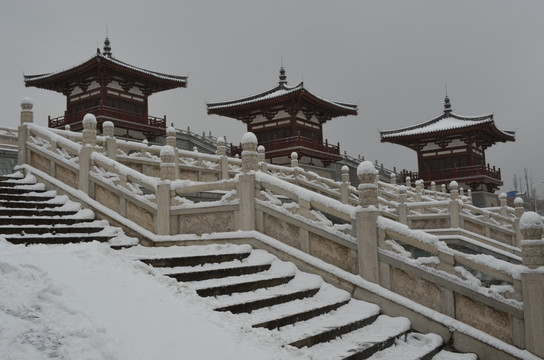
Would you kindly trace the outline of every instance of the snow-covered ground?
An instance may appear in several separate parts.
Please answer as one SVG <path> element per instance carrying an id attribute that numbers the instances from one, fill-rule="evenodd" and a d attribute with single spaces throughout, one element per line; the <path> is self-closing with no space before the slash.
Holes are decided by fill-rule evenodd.
<path id="1" fill-rule="evenodd" d="M 31 246 L 13 245 L 0 238 L 0 357 L 5 360 L 20 359 L 191 359 L 274 359 L 307 358 L 297 349 L 285 348 L 264 329 L 253 329 L 238 318 L 227 313 L 215 312 L 194 291 L 160 274 L 148 266 L 115 252 L 106 244 L 96 243 L 49 246 L 41 245 Z"/>

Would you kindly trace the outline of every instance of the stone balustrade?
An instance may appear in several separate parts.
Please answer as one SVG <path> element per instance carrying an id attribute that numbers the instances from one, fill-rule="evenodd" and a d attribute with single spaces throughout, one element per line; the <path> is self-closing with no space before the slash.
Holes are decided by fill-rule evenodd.
<path id="1" fill-rule="evenodd" d="M 435 190 L 425 191 L 417 180 L 414 187 L 376 182 L 377 172 L 372 163 L 362 162 L 358 170 L 360 185 L 357 190 L 350 186 L 348 177 L 337 183 L 303 171 L 295 163 L 289 168 L 269 164 L 262 172 L 263 152 L 258 150 L 255 136 L 247 133 L 242 139 L 242 159 L 232 162 L 218 151 L 218 155 L 178 152 L 172 146 L 156 147 L 109 141 L 113 129 L 108 129 L 102 138 L 98 137 L 90 116 L 80 144 L 26 121 L 19 128 L 20 164 L 27 164 L 44 173 L 58 178 L 68 185 L 81 190 L 100 203 L 149 231 L 159 235 L 247 230 L 255 230 L 274 237 L 341 268 L 489 333 L 506 342 L 540 355 L 539 343 L 524 334 L 541 334 L 542 323 L 528 318 L 538 316 L 543 300 L 531 289 L 542 284 L 542 256 L 540 239 L 532 239 L 537 235 L 528 235 L 520 202 L 516 199 L 516 209 L 511 211 L 502 204 L 498 211 L 476 210 L 463 200 L 455 183 L 450 183 L 450 194 L 447 198 Z M 478 212 L 489 221 L 511 221 L 515 239 L 521 242 L 523 264 L 505 266 L 506 261 L 496 259 L 489 264 L 485 255 L 471 255 L 450 248 L 433 236 L 413 230 L 404 225 L 414 221 L 418 208 L 428 216 L 447 215 L 450 226 L 468 222 L 469 214 Z M 484 288 L 475 289 L 466 272 L 459 269 L 461 265 L 475 269 L 511 285 L 506 292 L 496 291 L 490 297 Z M 126 148 L 141 154 L 155 153 L 160 155 L 160 176 L 150 176 L 132 166 L 123 165 L 118 160 L 131 164 Z M 193 164 L 200 169 L 207 161 L 216 163 L 214 181 L 192 181 L 183 176 L 184 157 L 194 160 Z M 210 192 L 224 192 L 220 201 L 186 206 L 175 198 Z M 427 260 L 418 260 L 401 249 L 407 246 L 428 253 Z M 386 219 L 382 208 L 395 206 L 399 222 Z M 225 176 L 233 164 L 238 165 L 237 176 Z M 324 215 L 337 220 L 333 223 Z M 312 190 L 319 187 L 321 194 Z M 387 193 L 387 201 L 381 197 Z M 282 171 L 285 179 L 278 175 Z"/>

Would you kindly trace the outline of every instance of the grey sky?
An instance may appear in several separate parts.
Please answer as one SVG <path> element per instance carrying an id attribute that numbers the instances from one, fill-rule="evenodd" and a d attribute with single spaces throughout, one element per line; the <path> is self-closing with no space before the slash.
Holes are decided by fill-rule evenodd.
<path id="1" fill-rule="evenodd" d="M 47 115 L 60 116 L 65 108 L 65 96 L 54 92 L 24 87 L 23 74 L 36 74 L 55 71 L 78 64 L 93 55 L 98 47 L 102 48 L 107 26 L 114 57 L 134 65 L 161 72 L 189 76 L 189 87 L 152 95 L 150 99 L 150 115 L 166 116 L 178 128 L 190 127 L 197 132 L 212 130 L 214 135 L 225 135 L 228 141 L 239 141 L 245 130 L 243 124 L 234 120 L 205 114 L 205 101 L 230 100 L 268 89 L 277 83 L 281 56 L 291 85 L 302 80 L 311 91 L 326 98 L 359 104 L 359 116 L 334 119 L 325 125 L 325 137 L 353 155 L 362 154 L 368 159 L 377 159 L 388 167 L 417 169 L 416 152 L 396 145 L 379 142 L 379 131 L 412 125 L 427 120 L 442 113 L 446 82 L 454 113 L 476 115 L 494 112 L 498 128 L 516 131 L 517 142 L 496 145 L 486 152 L 488 162 L 501 168 L 505 191 L 513 189 L 513 173 L 523 174 L 523 167 L 528 167 L 540 197 L 544 192 L 544 170 L 541 157 L 544 125 L 540 106 L 544 93 L 543 1 L 197 1 L 15 1 L 5 0 L 0 5 L 0 47 L 2 51 L 2 67 L 0 81 L 1 126 L 17 127 L 21 99 L 28 95 L 34 100 L 35 122 L 46 126 Z"/>

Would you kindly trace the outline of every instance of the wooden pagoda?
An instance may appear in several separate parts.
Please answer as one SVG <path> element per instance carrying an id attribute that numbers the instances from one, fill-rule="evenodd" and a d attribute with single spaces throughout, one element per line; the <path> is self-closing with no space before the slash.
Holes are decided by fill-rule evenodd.
<path id="1" fill-rule="evenodd" d="M 253 132 L 257 137 L 259 144 L 264 146 L 266 150 L 266 158 L 277 164 L 288 164 L 291 152 L 297 152 L 300 162 L 325 167 L 334 162 L 341 160 L 340 145 L 329 144 L 327 140 L 323 140 L 323 124 L 335 117 L 351 115 L 357 115 L 357 105 L 343 103 L 327 100 L 314 94 L 304 87 L 303 81 L 295 86 L 288 86 L 283 65 L 280 70 L 279 84 L 271 89 L 249 97 L 225 102 L 207 103 L 208 114 L 215 114 L 240 120 L 247 124 L 247 131 Z M 232 153 L 240 152 L 240 147 L 232 146 Z"/>
<path id="2" fill-rule="evenodd" d="M 448 183 L 453 180 L 474 190 L 493 192 L 502 185 L 500 169 L 486 165 L 485 150 L 497 142 L 515 141 L 515 132 L 499 130 L 495 125 L 492 114 L 470 117 L 454 114 L 451 108 L 450 99 L 446 95 L 443 113 L 431 120 L 418 125 L 395 130 L 380 132 L 382 142 L 389 142 L 409 147 L 417 152 L 418 160 L 418 173 L 408 173 L 413 179 L 422 179 L 427 186 L 433 181 L 437 184 Z"/>
<path id="3" fill-rule="evenodd" d="M 99 128 L 104 121 L 112 121 L 116 128 L 116 135 L 126 137 L 152 140 L 156 136 L 165 134 L 166 124 L 166 117 L 160 118 L 148 115 L 148 98 L 151 94 L 162 91 L 187 86 L 187 77 L 170 75 L 147 70 L 130 65 L 113 57 L 109 39 L 106 37 L 102 54 L 98 48 L 95 55 L 82 63 L 62 71 L 37 75 L 25 75 L 24 79 L 26 87 L 36 87 L 63 93 L 67 98 L 67 106 L 64 115 L 56 118 L 49 118 L 49 128 L 63 128 L 68 124 L 75 131 L 81 130 L 83 116 L 87 113 L 92 113 L 96 116 Z"/>

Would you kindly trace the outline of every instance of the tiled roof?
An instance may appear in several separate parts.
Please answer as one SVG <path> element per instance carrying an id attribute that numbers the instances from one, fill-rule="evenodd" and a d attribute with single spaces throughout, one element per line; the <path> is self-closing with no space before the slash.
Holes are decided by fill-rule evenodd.
<path id="1" fill-rule="evenodd" d="M 331 105 L 332 106 L 341 108 L 348 111 L 357 111 L 357 105 L 337 102 L 320 97 L 312 93 L 307 89 L 304 86 L 303 82 L 301 82 L 295 86 L 290 87 L 284 84 L 280 84 L 272 89 L 247 97 L 224 102 L 208 103 L 207 106 L 209 111 L 232 108 L 244 105 L 262 102 L 267 100 L 276 99 L 288 96 L 292 94 L 304 91 L 307 94 L 313 97 Z"/>
<path id="2" fill-rule="evenodd" d="M 177 82 L 181 84 L 187 84 L 187 76 L 178 76 L 160 73 L 148 70 L 131 65 L 121 61 L 115 58 L 106 56 L 100 53 L 99 52 L 81 63 L 66 69 L 54 72 L 36 75 L 24 75 L 25 83 L 46 80 L 54 77 L 58 75 L 78 68 L 97 59 L 106 63 L 109 62 L 127 69 L 128 70 L 135 71 L 155 78 L 173 82 Z"/>
<path id="3" fill-rule="evenodd" d="M 476 128 L 481 129 L 486 128 L 491 133 L 503 141 L 513 141 L 515 138 L 515 131 L 504 131 L 496 128 L 493 118 L 493 114 L 489 114 L 480 116 L 464 116 L 455 114 L 451 112 L 451 106 L 449 103 L 449 98 L 446 97 L 445 109 L 443 114 L 428 121 L 416 125 L 398 129 L 379 132 L 382 140 L 387 141 L 394 139 L 411 138 L 424 138 L 432 136 L 445 135 L 452 132 L 457 133 L 471 130 Z"/>

